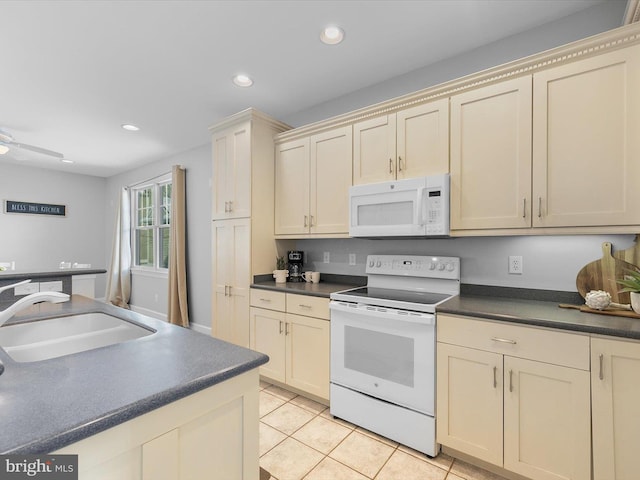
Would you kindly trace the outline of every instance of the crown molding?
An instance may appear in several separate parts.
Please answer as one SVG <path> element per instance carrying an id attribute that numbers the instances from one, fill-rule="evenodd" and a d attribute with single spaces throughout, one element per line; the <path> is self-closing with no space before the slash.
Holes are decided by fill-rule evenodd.
<path id="1" fill-rule="evenodd" d="M 482 86 L 525 75 L 553 67 L 640 43 L 640 23 L 634 23 L 540 53 L 529 56 L 412 93 L 324 120 L 299 127 L 279 134 L 275 136 L 276 144 L 339 127 L 348 125 L 381 115 L 394 113 L 416 105 L 423 104 Z M 640 0 L 629 0 L 638 3 Z"/>
<path id="2" fill-rule="evenodd" d="M 221 121 L 209 127 L 209 132 L 218 131 L 245 121 L 251 121 L 258 120 L 264 124 L 268 125 L 279 132 L 290 130 L 292 127 L 278 120 L 259 110 L 251 107 L 225 118 Z"/>
<path id="3" fill-rule="evenodd" d="M 640 0 L 628 0 L 624 18 L 624 25 L 628 25 L 640 21 Z"/>

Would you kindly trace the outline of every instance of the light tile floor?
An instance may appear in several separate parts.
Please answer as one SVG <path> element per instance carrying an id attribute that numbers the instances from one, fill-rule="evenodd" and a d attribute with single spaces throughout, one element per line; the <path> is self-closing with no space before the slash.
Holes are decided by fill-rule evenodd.
<path id="1" fill-rule="evenodd" d="M 260 401 L 260 466 L 271 473 L 271 480 L 481 480 L 505 480 L 499 476 L 443 454 L 432 458 L 354 425 L 332 417 L 327 407 L 311 400 L 265 382 L 261 382 Z"/>

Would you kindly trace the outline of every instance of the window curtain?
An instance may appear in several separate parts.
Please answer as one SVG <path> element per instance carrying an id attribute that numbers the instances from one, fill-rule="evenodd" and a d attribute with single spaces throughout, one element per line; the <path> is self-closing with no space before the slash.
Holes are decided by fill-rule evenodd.
<path id="1" fill-rule="evenodd" d="M 186 254 L 186 238 L 185 171 L 181 166 L 175 165 L 172 169 L 172 188 L 169 253 L 168 312 L 168 322 L 174 324 L 185 327 L 189 327 L 187 295 Z"/>
<path id="2" fill-rule="evenodd" d="M 129 309 L 129 304 L 131 292 L 131 256 L 130 233 L 131 224 L 130 217 L 131 214 L 129 193 L 126 188 L 122 188 L 120 194 L 116 216 L 116 222 L 113 241 L 111 260 L 107 282 L 105 298 L 107 302 L 120 307 Z"/>

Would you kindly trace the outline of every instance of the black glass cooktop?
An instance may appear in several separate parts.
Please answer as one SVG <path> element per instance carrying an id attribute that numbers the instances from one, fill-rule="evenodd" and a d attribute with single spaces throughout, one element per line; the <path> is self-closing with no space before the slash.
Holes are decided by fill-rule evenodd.
<path id="1" fill-rule="evenodd" d="M 449 294 L 442 294 L 418 291 L 413 291 L 367 287 L 363 287 L 357 289 L 339 292 L 340 295 L 352 297 L 358 297 L 370 299 L 373 304 L 377 298 L 378 299 L 431 305 L 439 303 L 451 297 Z"/>

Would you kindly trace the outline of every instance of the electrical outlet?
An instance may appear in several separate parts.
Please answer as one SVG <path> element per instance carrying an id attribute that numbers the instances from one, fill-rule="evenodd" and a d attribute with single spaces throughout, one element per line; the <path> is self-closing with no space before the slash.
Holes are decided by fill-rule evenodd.
<path id="1" fill-rule="evenodd" d="M 349 256 L 349 265 L 353 266 L 356 265 L 356 254 L 354 253 L 350 253 Z"/>
<path id="2" fill-rule="evenodd" d="M 36 282 L 32 282 L 22 285 L 14 287 L 14 296 L 24 295 L 28 295 L 34 293 L 40 292 L 40 284 Z"/>
<path id="3" fill-rule="evenodd" d="M 330 263 L 330 252 L 324 252 L 323 255 L 323 263 Z"/>
<path id="4" fill-rule="evenodd" d="M 521 256 L 509 256 L 509 264 L 508 273 L 511 274 L 522 274 L 523 272 L 523 257 Z"/>

